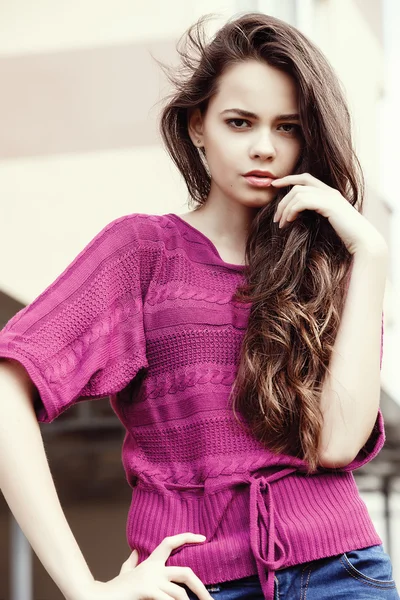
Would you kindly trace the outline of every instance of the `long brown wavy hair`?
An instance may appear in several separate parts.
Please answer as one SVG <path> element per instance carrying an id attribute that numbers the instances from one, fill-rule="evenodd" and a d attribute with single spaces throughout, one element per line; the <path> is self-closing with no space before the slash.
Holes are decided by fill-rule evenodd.
<path id="1" fill-rule="evenodd" d="M 246 247 L 245 283 L 237 288 L 235 300 L 251 303 L 248 325 L 242 344 L 238 369 L 231 395 L 235 415 L 238 407 L 253 435 L 273 452 L 293 455 L 306 461 L 309 474 L 318 468 L 323 415 L 320 408 L 320 397 L 344 305 L 352 263 L 350 254 L 326 218 L 311 210 L 303 211 L 280 231 L 272 219 L 278 203 L 291 190 L 289 186 L 279 190 L 274 200 L 258 211 L 250 226 Z M 228 66 L 250 59 L 257 59 L 290 74 L 298 86 L 300 122 L 303 139 L 301 155 L 293 173 L 309 173 L 337 190 L 361 213 L 364 193 L 364 180 L 361 167 L 352 145 L 350 115 L 340 81 L 324 54 L 296 28 L 283 21 L 262 13 L 247 13 L 229 20 L 208 42 L 204 27 L 212 14 L 202 17 L 186 31 L 176 46 L 182 63 L 176 69 L 159 63 L 174 89 L 161 113 L 160 131 L 168 152 L 184 178 L 189 192 L 189 204 L 198 208 L 207 202 L 211 182 L 204 151 L 194 146 L 188 134 L 188 117 L 190 109 L 199 108 L 204 116 L 211 97 L 216 93 L 218 81 Z"/>

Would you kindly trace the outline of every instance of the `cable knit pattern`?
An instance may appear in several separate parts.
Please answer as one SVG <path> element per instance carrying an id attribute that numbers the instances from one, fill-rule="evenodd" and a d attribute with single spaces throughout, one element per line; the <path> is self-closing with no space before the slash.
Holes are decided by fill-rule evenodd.
<path id="1" fill-rule="evenodd" d="M 274 572 L 278 569 L 380 543 L 351 471 L 371 460 L 381 449 L 386 438 L 380 409 L 371 436 L 354 461 L 342 469 L 319 469 L 315 475 L 307 476 L 304 462 L 289 455 L 271 453 L 250 435 L 240 414 L 235 417 L 227 399 L 236 374 L 242 344 L 251 306 L 233 300 L 234 291 L 245 275 L 245 267 L 224 262 L 210 239 L 175 214 L 153 215 L 134 213 L 112 221 L 90 242 L 55 281 L 39 297 L 13 317 L 0 332 L 0 356 L 18 360 L 26 369 L 40 393 L 34 408 L 39 422 L 51 422 L 76 402 L 109 396 L 113 409 L 126 430 L 121 459 L 133 494 L 126 529 L 128 544 L 139 551 L 139 561 L 145 560 L 165 536 L 187 531 L 206 534 L 205 544 L 187 544 L 173 551 L 166 565 L 189 565 L 206 585 L 258 574 L 266 600 L 273 600 Z"/>

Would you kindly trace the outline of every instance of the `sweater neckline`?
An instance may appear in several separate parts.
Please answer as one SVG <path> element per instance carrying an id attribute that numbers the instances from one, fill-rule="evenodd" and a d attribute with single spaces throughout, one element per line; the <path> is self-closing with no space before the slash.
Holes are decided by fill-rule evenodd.
<path id="1" fill-rule="evenodd" d="M 218 250 L 213 242 L 203 233 L 178 215 L 174 213 L 169 213 L 164 216 L 172 217 L 175 222 L 180 229 L 185 229 L 201 238 L 208 246 L 212 250 L 214 254 L 217 258 L 219 263 L 228 268 L 242 272 L 246 269 L 246 265 L 241 264 L 237 264 L 226 262 L 222 259 Z"/>

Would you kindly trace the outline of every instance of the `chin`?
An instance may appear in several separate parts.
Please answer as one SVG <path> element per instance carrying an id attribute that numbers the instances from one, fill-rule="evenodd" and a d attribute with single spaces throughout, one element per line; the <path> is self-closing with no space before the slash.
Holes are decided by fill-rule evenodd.
<path id="1" fill-rule="evenodd" d="M 247 197 L 244 201 L 247 205 L 262 206 L 263 206 L 269 203 L 273 200 L 275 196 L 264 192 L 264 193 L 260 194 L 260 193 L 256 194 L 251 197 Z"/>
<path id="2" fill-rule="evenodd" d="M 246 207 L 250 209 L 261 209 L 268 205 L 270 202 L 270 200 L 263 200 L 259 199 L 261 200 L 245 200 L 239 201 L 239 204 Z"/>

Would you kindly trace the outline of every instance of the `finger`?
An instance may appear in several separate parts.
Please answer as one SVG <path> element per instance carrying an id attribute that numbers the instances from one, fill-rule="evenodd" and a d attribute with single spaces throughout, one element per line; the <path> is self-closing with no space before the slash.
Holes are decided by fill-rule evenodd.
<path id="1" fill-rule="evenodd" d="M 158 591 L 154 593 L 151 597 L 152 598 L 155 600 L 176 600 L 175 597 L 176 596 L 172 596 L 159 589 Z"/>
<path id="2" fill-rule="evenodd" d="M 162 589 L 162 590 L 170 596 L 175 600 L 187 600 L 189 597 L 184 587 L 175 584 L 171 582 L 170 582 L 163 584 Z"/>
<path id="3" fill-rule="evenodd" d="M 271 183 L 272 186 L 281 187 L 288 185 L 293 185 L 297 184 L 304 185 L 309 185 L 321 188 L 329 188 L 329 186 L 317 178 L 308 173 L 302 173 L 298 174 L 288 175 L 284 177 L 273 180 Z"/>
<path id="4" fill-rule="evenodd" d="M 196 534 L 187 532 L 185 533 L 165 537 L 162 541 L 154 550 L 151 554 L 149 558 L 154 559 L 161 560 L 165 564 L 166 560 L 169 558 L 171 551 L 180 546 L 187 543 L 202 543 L 205 541 L 205 537 L 199 534 Z"/>
<path id="5" fill-rule="evenodd" d="M 304 191 L 310 192 L 313 189 L 308 186 L 295 185 L 283 198 L 278 204 L 274 217 L 274 222 L 281 220 L 284 211 L 293 201 L 297 201 L 298 197 L 300 193 L 304 194 Z"/>
<path id="6" fill-rule="evenodd" d="M 133 551 L 126 561 L 122 564 L 121 568 L 120 573 L 121 574 L 128 572 L 132 570 L 137 566 L 138 558 L 138 553 L 136 549 L 133 550 Z"/>
<path id="7" fill-rule="evenodd" d="M 280 229 L 286 222 L 294 220 L 298 214 L 304 207 L 298 199 L 294 199 L 293 202 L 288 205 L 283 212 L 279 224 Z"/>
<path id="8" fill-rule="evenodd" d="M 176 600 L 176 597 L 169 594 L 157 587 L 158 588 L 154 588 L 154 591 L 146 589 L 146 598 L 154 600 Z M 144 595 L 139 597 L 144 598 Z M 149 594 L 151 595 L 147 595 L 147 593 Z"/>
<path id="9" fill-rule="evenodd" d="M 286 218 L 294 208 L 295 206 L 301 210 L 308 209 L 314 209 L 315 207 L 316 198 L 320 198 L 322 195 L 321 193 L 310 187 L 296 186 L 292 189 L 297 191 L 294 194 L 279 213 L 278 218 L 281 224 L 288 219 Z"/>
<path id="10" fill-rule="evenodd" d="M 308 193 L 315 193 L 315 189 L 309 186 L 305 186 L 295 185 L 282 199 L 278 204 L 273 220 L 274 222 L 278 222 L 281 218 L 284 210 L 293 199 L 301 193 L 302 195 L 307 192 Z"/>
<path id="11" fill-rule="evenodd" d="M 199 600 L 212 600 L 212 597 L 199 577 L 195 574 L 191 568 L 187 567 L 166 567 L 167 576 L 170 581 L 172 581 L 183 584 L 187 587 L 198 596 Z"/>
<path id="12" fill-rule="evenodd" d="M 301 212 L 305 210 L 312 210 L 314 207 L 310 205 L 310 203 L 305 201 L 303 197 L 295 200 L 287 207 L 282 215 L 279 225 L 279 229 L 283 227 L 288 223 L 294 221 Z"/>
<path id="13" fill-rule="evenodd" d="M 298 191 L 293 188 L 292 189 L 279 203 L 273 218 L 273 222 L 278 222 L 281 218 L 283 211 L 293 198 L 297 192 Z"/>

